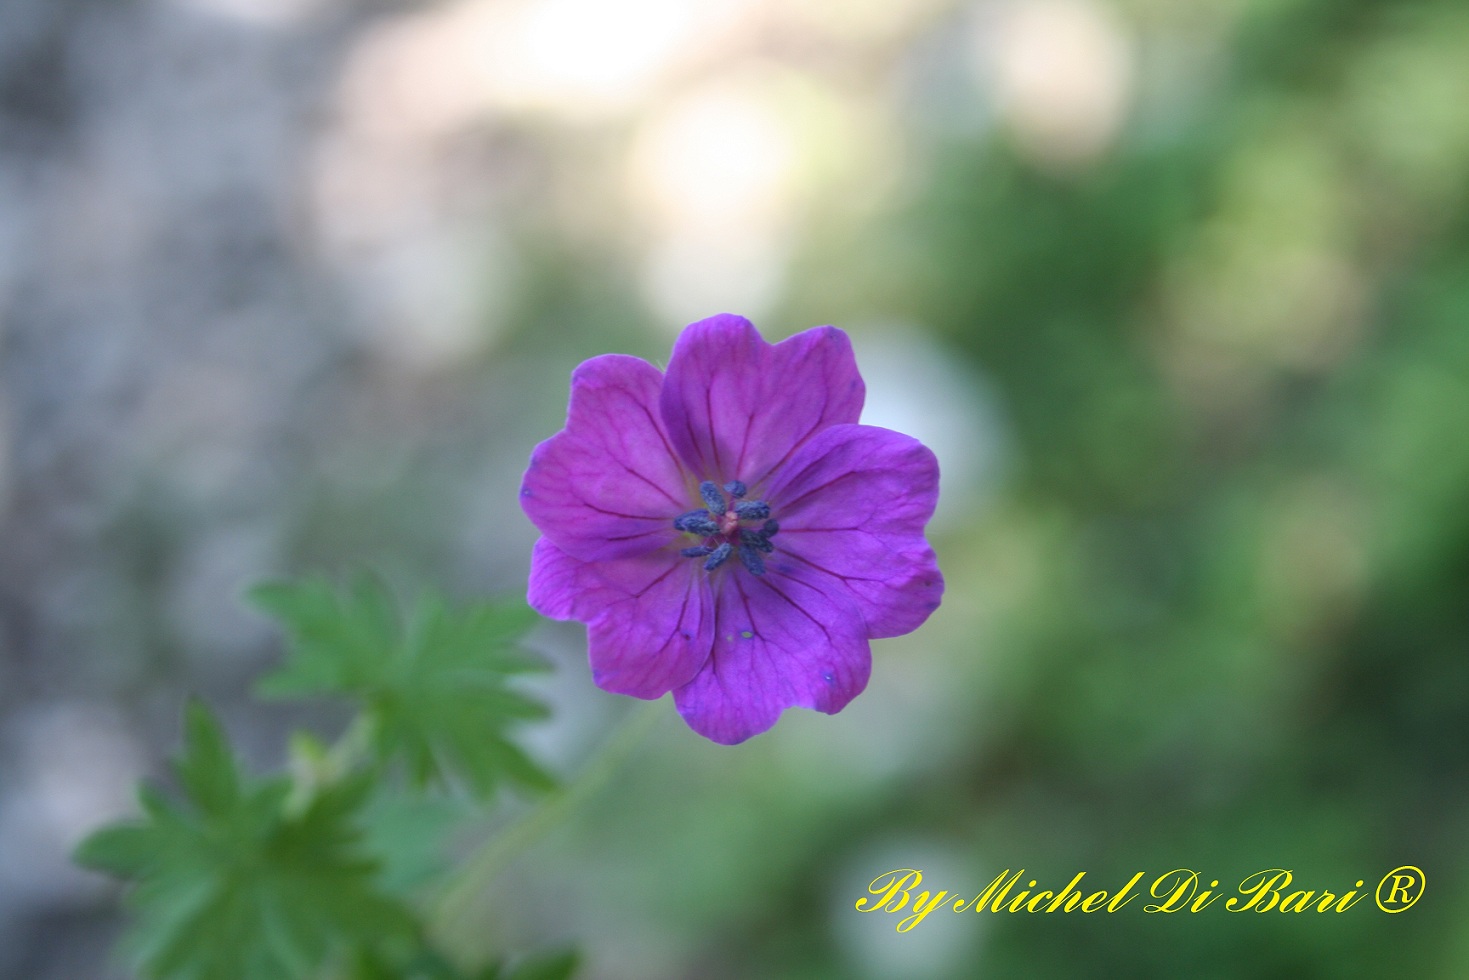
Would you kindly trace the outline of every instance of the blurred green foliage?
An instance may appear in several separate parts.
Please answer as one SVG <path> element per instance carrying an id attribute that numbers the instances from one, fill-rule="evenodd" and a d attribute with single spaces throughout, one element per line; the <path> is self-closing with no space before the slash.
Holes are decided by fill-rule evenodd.
<path id="1" fill-rule="evenodd" d="M 944 608 L 915 636 L 879 644 L 869 702 L 912 680 L 931 699 L 906 713 L 838 719 L 854 763 L 797 717 L 783 718 L 776 739 L 816 738 L 820 749 L 756 740 L 736 758 L 693 745 L 664 746 L 534 868 L 605 877 L 577 892 L 586 906 L 637 895 L 633 922 L 698 977 L 1462 977 L 1469 971 L 1469 547 L 1469 54 L 1469 13 L 1459 1 L 1281 0 L 1228 5 L 1216 70 L 1152 116 L 1145 102 L 1109 153 L 1079 168 L 1037 163 L 1001 131 L 909 131 L 914 171 L 899 206 L 861 219 L 833 200 L 798 255 L 784 307 L 764 324 L 890 323 L 929 336 L 996 394 L 1013 453 L 1001 491 L 935 540 L 949 585 Z M 1193 867 L 1228 888 L 1265 867 L 1293 868 L 1300 887 L 1343 891 L 1406 863 L 1427 871 L 1426 897 L 1405 915 L 1384 915 L 1368 900 L 1339 917 L 1248 914 L 964 917 L 969 936 L 930 963 L 916 953 L 896 975 L 868 961 L 851 932 L 892 930 L 893 922 L 855 914 L 848 873 L 882 874 L 871 852 L 917 863 L 928 848 L 956 862 L 941 887 L 981 887 L 1005 866 L 1060 885 L 1079 869 L 1111 888 L 1138 872 Z M 523 312 L 521 344 L 553 328 L 580 345 L 574 325 L 598 322 L 556 300 Z M 1142 30 L 1187 32 L 1189 4 L 1120 4 Z"/>
<path id="2" fill-rule="evenodd" d="M 996 395 L 1012 454 L 1002 487 L 935 538 L 949 586 L 944 608 L 915 636 L 878 644 L 872 688 L 835 720 L 793 713 L 772 733 L 732 751 L 705 744 L 672 725 L 559 835 L 526 852 L 485 903 L 485 942 L 585 930 L 608 975 L 777 978 L 926 977 L 1460 978 L 1469 974 L 1469 259 L 1469 14 L 1461 0 L 1245 0 L 1223 5 L 1119 4 L 1141 28 L 1164 34 L 1212 11 L 1228 31 L 1208 81 L 1150 116 L 1146 100 L 1110 152 L 1080 168 L 1038 164 L 1001 131 L 908 131 L 913 169 L 900 205 L 858 217 L 828 201 L 797 255 L 785 306 L 761 326 L 889 321 L 930 336 Z M 297 635 L 298 654 L 266 691 L 344 694 L 375 717 L 362 744 L 423 780 L 449 773 L 483 795 L 502 782 L 540 782 L 493 734 L 535 710 L 499 685 L 514 661 L 477 661 L 470 639 L 501 628 L 426 606 L 405 631 L 370 591 L 341 597 L 310 584 L 261 595 Z M 1141 914 L 962 917 L 964 935 L 934 959 L 875 966 L 854 936 L 892 930 L 893 921 L 854 912 L 861 882 L 934 853 L 936 886 L 981 889 L 1001 868 L 1022 868 L 1054 888 L 1082 869 L 1102 887 L 1187 866 L 1228 887 L 1265 867 L 1293 868 L 1301 887 L 1341 891 L 1407 863 L 1427 871 L 1426 897 L 1405 915 L 1382 915 L 1367 901 L 1342 915 Z M 545 225 L 546 206 L 528 196 L 513 235 L 525 273 L 496 362 L 485 365 L 486 411 L 537 420 L 548 435 L 565 409 L 563 378 L 577 360 L 612 349 L 663 358 L 667 343 L 645 332 L 623 240 L 593 244 Z M 423 841 L 448 832 L 454 812 L 411 801 L 354 803 L 389 894 L 416 893 L 442 869 Z M 363 549 L 359 528 L 377 528 L 371 546 L 433 566 L 405 500 L 424 510 L 407 475 L 403 492 L 331 524 L 305 516 L 301 561 Z M 83 860 L 146 881 L 132 829 L 94 839 Z M 446 976 L 434 958 L 382 960 L 361 952 L 358 976 Z M 333 752 L 305 740 L 297 758 L 333 787 Z M 462 697 L 459 677 L 498 693 Z M 932 920 L 902 939 L 921 951 Z M 447 659 L 421 656 L 431 634 Z"/>
<path id="3" fill-rule="evenodd" d="M 167 980 L 268 980 L 328 976 L 356 980 L 565 980 L 576 968 L 574 953 L 527 958 L 510 970 L 493 960 L 463 973 L 459 964 L 472 957 L 440 947 L 432 900 L 452 880 L 444 857 L 463 810 L 450 794 L 461 783 L 482 802 L 505 780 L 542 791 L 553 783 L 512 740 L 506 727 L 546 716 L 545 708 L 505 687 L 505 676 L 542 666 L 515 646 L 535 619 L 522 602 L 480 603 L 459 612 L 433 596 L 422 597 L 406 629 L 389 592 L 364 575 L 341 592 L 319 579 L 259 586 L 250 598 L 284 624 L 293 639 L 285 664 L 261 684 L 271 696 L 338 695 L 358 701 L 360 712 L 340 740 L 329 749 L 308 732 L 297 732 L 289 774 L 256 779 L 245 774 L 217 719 L 198 701 L 186 710 L 183 751 L 173 766 L 183 800 L 176 802 L 151 787 L 142 789 L 143 819 L 115 823 L 92 834 L 77 848 L 76 861 L 125 880 L 133 916 L 125 944 L 142 975 Z M 406 784 L 394 769 L 406 763 Z M 441 795 L 423 795 L 432 781 Z"/>
<path id="4" fill-rule="evenodd" d="M 1407 915 L 1383 915 L 1368 904 L 1338 921 L 1289 916 L 1003 916 L 988 924 L 981 968 L 991 976 L 1460 977 L 1469 969 L 1469 848 L 1469 367 L 1469 10 L 1459 3 L 1292 2 L 1247 4 L 1220 83 L 1163 137 L 1140 128 L 1091 170 L 1060 173 L 1032 164 L 1001 140 L 942 140 L 914 204 L 859 242 L 822 242 L 809 251 L 810 295 L 792 303 L 795 322 L 881 313 L 934 328 L 999 390 L 1018 444 L 1013 483 L 982 525 L 940 545 L 954 603 L 1002 595 L 999 613 L 964 616 L 988 642 L 949 655 L 1004 659 L 969 751 L 870 804 L 868 835 L 899 825 L 976 848 L 975 891 L 1007 864 L 1062 884 L 1077 869 L 1118 884 L 1140 869 L 1196 868 L 1230 886 L 1262 867 L 1294 868 L 1302 887 L 1346 888 L 1408 863 L 1427 871 L 1427 896 Z M 817 923 L 800 915 L 809 868 L 790 880 L 782 933 L 794 949 Z M 765 975 L 839 976 L 816 958 Z"/>

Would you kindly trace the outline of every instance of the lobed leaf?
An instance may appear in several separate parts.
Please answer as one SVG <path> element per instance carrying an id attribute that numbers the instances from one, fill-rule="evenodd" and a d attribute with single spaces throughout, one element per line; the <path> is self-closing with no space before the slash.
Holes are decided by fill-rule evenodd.
<path id="1" fill-rule="evenodd" d="M 481 603 L 457 612 L 432 595 L 422 598 L 404 623 L 387 591 L 372 578 L 360 577 L 341 593 L 319 579 L 262 586 L 251 593 L 252 602 L 282 622 L 290 640 L 286 662 L 260 684 L 260 693 L 274 698 L 333 693 L 356 700 L 371 720 L 372 747 L 380 759 L 400 761 L 419 784 L 458 777 L 478 796 L 487 796 L 504 781 L 534 788 L 548 788 L 553 781 L 508 737 L 507 730 L 516 723 L 546 717 L 546 708 L 506 684 L 514 675 L 543 668 L 541 663 L 515 645 L 538 618 L 523 602 Z"/>
<path id="2" fill-rule="evenodd" d="M 322 787 L 297 811 L 286 806 L 290 785 L 283 779 L 250 779 L 243 776 L 216 720 L 197 702 L 187 708 L 184 749 L 175 765 L 184 798 L 176 802 L 150 790 L 143 794 L 145 818 L 113 824 L 91 835 L 75 852 L 78 863 L 127 879 L 135 886 L 127 898 L 137 918 L 129 942 L 143 972 L 151 977 L 185 980 L 276 980 L 309 976 L 347 948 L 413 935 L 417 927 L 406 908 L 382 892 L 377 883 L 377 866 L 364 847 L 360 817 L 371 783 L 362 776 Z"/>

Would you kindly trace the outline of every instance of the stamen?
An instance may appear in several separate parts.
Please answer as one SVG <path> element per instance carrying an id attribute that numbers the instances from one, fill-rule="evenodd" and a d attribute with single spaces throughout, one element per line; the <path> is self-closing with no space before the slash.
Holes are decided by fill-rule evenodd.
<path id="1" fill-rule="evenodd" d="M 702 537 L 709 537 L 719 532 L 719 526 L 715 519 L 706 511 L 697 510 L 688 512 L 674 519 L 673 525 L 676 530 L 692 533 Z"/>
<path id="2" fill-rule="evenodd" d="M 728 560 L 734 548 L 728 542 L 724 542 L 714 549 L 705 562 L 703 566 L 705 571 L 712 571 Z"/>
<path id="3" fill-rule="evenodd" d="M 773 546 L 762 532 L 746 530 L 741 530 L 740 535 L 740 542 L 742 546 L 752 548 L 765 553 L 773 553 Z"/>
<path id="4" fill-rule="evenodd" d="M 699 489 L 702 498 L 711 514 L 720 515 L 725 514 L 727 507 L 726 501 L 718 486 L 710 481 L 705 481 L 700 484 Z"/>
<path id="5" fill-rule="evenodd" d="M 697 536 L 702 543 L 679 550 L 684 557 L 702 560 L 704 571 L 713 572 L 737 553 L 741 564 L 753 575 L 762 576 L 767 572 L 764 556 L 775 552 L 770 538 L 780 530 L 779 524 L 770 518 L 771 508 L 765 501 L 741 499 L 749 493 L 749 487 L 742 481 L 732 480 L 721 488 L 710 480 L 699 483 L 700 496 L 708 509 L 689 511 L 674 518 L 673 525 L 676 530 Z M 741 521 L 764 521 L 760 528 L 741 527 Z"/>
<path id="6" fill-rule="evenodd" d="M 762 520 L 770 517 L 770 507 L 765 501 L 742 501 L 734 505 L 734 512 L 743 520 Z"/>

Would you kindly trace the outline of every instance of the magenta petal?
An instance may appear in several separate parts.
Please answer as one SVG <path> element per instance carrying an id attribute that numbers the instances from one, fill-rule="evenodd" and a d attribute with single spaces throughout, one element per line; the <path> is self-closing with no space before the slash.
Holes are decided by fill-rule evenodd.
<path id="1" fill-rule="evenodd" d="M 715 621 L 709 578 L 697 564 L 662 551 L 636 557 L 590 563 L 572 557 L 543 537 L 533 551 L 528 599 L 532 607 L 550 618 L 588 621 L 589 659 L 595 682 L 604 690 L 653 700 L 688 682 L 708 659 Z"/>
<path id="2" fill-rule="evenodd" d="M 716 591 L 716 629 L 710 658 L 694 679 L 673 692 L 677 709 L 694 731 L 721 744 L 736 744 L 773 726 L 783 709 L 795 705 L 835 714 L 866 687 L 871 668 L 870 651 L 860 615 L 841 589 L 824 590 L 800 579 L 727 575 Z"/>
<path id="3" fill-rule="evenodd" d="M 937 502 L 939 473 L 936 459 L 930 450 L 909 436 L 874 426 L 844 425 L 827 428 L 804 445 L 767 490 L 766 498 L 781 519 L 776 552 L 769 564 L 773 572 L 812 582 L 829 581 L 848 591 L 862 611 L 870 638 L 897 636 L 917 629 L 940 603 L 945 583 L 923 532 Z"/>
<path id="4" fill-rule="evenodd" d="M 689 508 L 690 489 L 664 430 L 657 404 L 663 377 L 655 367 L 637 358 L 610 354 L 587 360 L 574 371 L 566 428 L 534 449 L 521 489 L 521 505 L 532 522 L 561 549 L 578 558 L 591 561 L 636 555 L 672 542 L 678 534 L 672 528 L 672 519 Z"/>
<path id="5" fill-rule="evenodd" d="M 758 492 L 767 476 L 809 438 L 830 425 L 858 421 L 866 392 L 846 333 L 829 325 L 805 331 L 775 345 L 765 342 L 747 319 L 726 313 L 687 326 L 675 344 L 659 404 L 668 434 L 683 461 L 698 478 L 716 481 L 743 480 Z"/>
<path id="6" fill-rule="evenodd" d="M 590 360 L 576 370 L 565 429 L 536 448 L 522 484 L 522 507 L 543 534 L 533 553 L 528 599 L 545 616 L 586 622 L 593 679 L 607 691 L 653 699 L 672 690 L 677 709 L 693 730 L 717 742 L 733 745 L 767 729 L 792 705 L 835 714 L 865 688 L 871 671 L 869 639 L 910 632 L 938 606 L 945 586 L 923 532 L 936 504 L 939 470 L 931 452 L 907 436 L 857 423 L 865 393 L 846 334 L 829 326 L 809 330 L 776 345 L 767 344 L 745 319 L 727 314 L 690 325 L 677 341 L 667 374 L 635 358 L 610 355 Z"/>

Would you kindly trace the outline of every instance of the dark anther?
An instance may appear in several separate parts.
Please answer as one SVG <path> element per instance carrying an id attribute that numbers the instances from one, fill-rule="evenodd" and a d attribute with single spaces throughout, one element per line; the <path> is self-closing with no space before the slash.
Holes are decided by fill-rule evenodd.
<path id="1" fill-rule="evenodd" d="M 673 523 L 675 530 L 697 536 L 701 540 L 699 544 L 681 549 L 680 554 L 687 558 L 702 559 L 703 569 L 712 573 L 737 553 L 740 562 L 752 575 L 763 576 L 766 572 L 765 556 L 775 551 L 770 538 L 779 531 L 779 524 L 770 518 L 771 508 L 764 500 L 743 500 L 750 488 L 741 480 L 731 480 L 721 488 L 710 480 L 699 483 L 699 494 L 708 509 L 690 511 L 675 518 Z M 740 526 L 740 522 L 764 522 L 759 529 Z"/>
<path id="2" fill-rule="evenodd" d="M 705 571 L 712 571 L 725 562 L 733 551 L 733 547 L 726 541 L 714 549 L 705 562 L 703 566 Z"/>
<path id="3" fill-rule="evenodd" d="M 717 521 L 706 511 L 696 510 L 681 515 L 674 520 L 673 525 L 676 530 L 692 533 L 702 537 L 708 537 L 718 532 L 719 528 Z"/>
<path id="4" fill-rule="evenodd" d="M 756 576 L 763 576 L 765 572 L 764 560 L 759 552 L 751 548 L 741 548 L 739 552 L 740 560 L 746 569 Z"/>
<path id="5" fill-rule="evenodd" d="M 762 520 L 770 517 L 770 506 L 763 501 L 741 501 L 735 505 L 734 512 L 743 520 Z"/>
<path id="6" fill-rule="evenodd" d="M 709 481 L 705 481 L 700 484 L 699 489 L 702 498 L 711 514 L 718 516 L 725 514 L 727 505 L 726 501 L 718 486 Z"/>
<path id="7" fill-rule="evenodd" d="M 740 534 L 740 542 L 742 546 L 755 549 L 765 553 L 773 552 L 773 546 L 764 534 L 756 531 L 742 530 Z"/>

